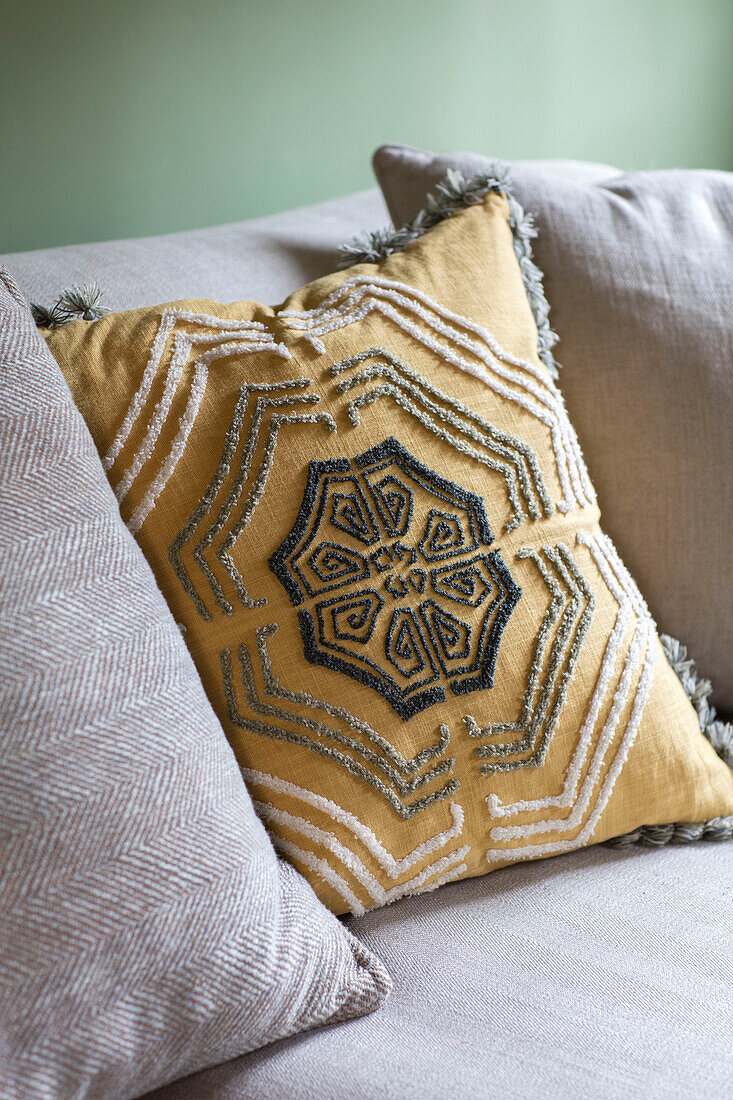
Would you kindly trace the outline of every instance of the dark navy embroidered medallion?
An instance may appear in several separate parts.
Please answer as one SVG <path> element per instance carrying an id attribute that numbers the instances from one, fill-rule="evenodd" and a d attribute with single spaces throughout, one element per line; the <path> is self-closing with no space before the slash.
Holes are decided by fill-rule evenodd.
<path id="1" fill-rule="evenodd" d="M 391 437 L 353 460 L 311 461 L 303 501 L 294 527 L 270 560 L 270 566 L 298 610 L 305 655 L 309 661 L 346 674 L 380 692 L 404 720 L 446 698 L 446 688 L 459 695 L 492 686 L 501 634 L 521 594 L 498 549 L 488 550 L 493 538 L 482 499 L 424 466 Z"/>

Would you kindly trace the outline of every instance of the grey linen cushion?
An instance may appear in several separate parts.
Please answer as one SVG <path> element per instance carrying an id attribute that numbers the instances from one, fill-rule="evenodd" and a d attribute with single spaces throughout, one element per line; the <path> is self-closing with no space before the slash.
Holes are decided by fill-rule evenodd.
<path id="1" fill-rule="evenodd" d="M 581 441 L 602 509 L 604 525 L 639 584 L 662 630 L 686 642 L 701 672 L 714 682 L 713 702 L 733 713 L 733 265 L 733 174 L 713 171 L 661 171 L 624 174 L 603 166 L 580 166 L 574 174 L 566 163 L 509 163 L 516 198 L 535 218 L 538 231 L 533 257 L 544 274 L 552 326 L 561 338 L 556 353 L 563 368 L 559 384 Z M 484 171 L 493 161 L 463 153 L 440 156 L 403 146 L 385 146 L 375 152 L 374 167 L 394 222 L 400 226 L 412 218 L 450 168 L 469 176 Z"/>
<path id="2" fill-rule="evenodd" d="M 254 811 L 238 768 L 183 642 L 141 553 L 122 522 L 90 436 L 16 286 L 0 267 L 0 758 L 0 1094 L 3 1098 L 134 1097 L 150 1088 L 306 1028 L 370 1012 L 385 998 L 390 982 L 381 964 L 317 899 L 304 879 L 278 859 Z"/>

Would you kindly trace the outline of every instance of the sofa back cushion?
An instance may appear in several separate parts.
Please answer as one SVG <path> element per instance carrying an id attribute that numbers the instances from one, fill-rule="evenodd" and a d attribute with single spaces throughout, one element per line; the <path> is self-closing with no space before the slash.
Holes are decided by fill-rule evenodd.
<path id="1" fill-rule="evenodd" d="M 560 384 L 598 492 L 605 525 L 640 585 L 661 628 L 687 642 L 703 674 L 713 680 L 715 703 L 733 714 L 733 308 L 733 174 L 711 171 L 602 172 L 571 175 L 560 166 L 520 163 L 509 165 L 515 192 L 522 205 L 534 213 L 538 231 L 534 257 L 544 274 L 552 326 L 561 338 L 555 353 L 563 367 Z M 466 154 L 437 155 L 402 146 L 385 146 L 375 153 L 374 166 L 395 225 L 405 224 L 425 203 L 425 197 L 452 167 L 469 176 L 491 163 L 486 157 Z"/>

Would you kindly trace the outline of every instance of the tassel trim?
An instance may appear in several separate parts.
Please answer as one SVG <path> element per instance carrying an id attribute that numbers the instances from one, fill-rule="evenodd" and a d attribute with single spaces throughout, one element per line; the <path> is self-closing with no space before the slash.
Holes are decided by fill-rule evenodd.
<path id="1" fill-rule="evenodd" d="M 712 686 L 710 681 L 700 676 L 686 648 L 682 643 L 668 635 L 661 635 L 660 639 L 668 662 L 678 677 L 697 714 L 701 732 L 711 744 L 720 758 L 733 770 L 733 724 L 718 720 L 715 708 L 710 701 Z M 733 816 L 719 817 L 700 823 L 684 823 L 642 826 L 633 831 L 608 841 L 607 846 L 623 849 L 640 844 L 652 847 L 659 847 L 671 844 L 686 844 L 704 840 L 728 840 L 733 838 Z"/>
<path id="2" fill-rule="evenodd" d="M 543 288 L 543 274 L 534 262 L 531 241 L 538 235 L 532 215 L 525 212 L 512 193 L 510 177 L 505 167 L 497 163 L 487 172 L 467 178 L 459 171 L 451 170 L 427 199 L 425 208 L 403 227 L 398 229 L 384 228 L 362 234 L 340 248 L 341 260 L 339 266 L 343 268 L 359 263 L 376 263 L 418 239 L 437 223 L 470 206 L 480 204 L 488 193 L 504 193 L 509 205 L 509 223 L 513 235 L 514 251 L 519 263 L 522 279 L 538 332 L 538 355 L 553 377 L 558 377 L 559 364 L 555 360 L 552 350 L 559 338 L 549 324 L 549 305 Z"/>
<path id="3" fill-rule="evenodd" d="M 30 303 L 32 315 L 38 328 L 53 329 L 78 319 L 93 321 L 108 313 L 108 309 L 99 304 L 104 293 L 96 283 L 82 285 L 73 285 L 62 292 L 54 305 L 49 308 L 37 303 Z"/>

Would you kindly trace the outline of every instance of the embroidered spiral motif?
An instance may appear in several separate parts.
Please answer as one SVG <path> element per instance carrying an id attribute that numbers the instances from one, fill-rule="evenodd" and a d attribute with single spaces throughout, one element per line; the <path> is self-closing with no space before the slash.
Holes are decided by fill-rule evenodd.
<path id="1" fill-rule="evenodd" d="M 502 631 L 521 594 L 498 549 L 488 550 L 493 538 L 482 499 L 424 466 L 392 437 L 356 458 L 311 462 L 304 498 L 295 525 L 269 562 L 298 611 L 305 656 L 310 662 L 342 672 L 379 692 L 404 720 L 445 699 L 447 691 L 462 695 L 492 685 Z"/>

